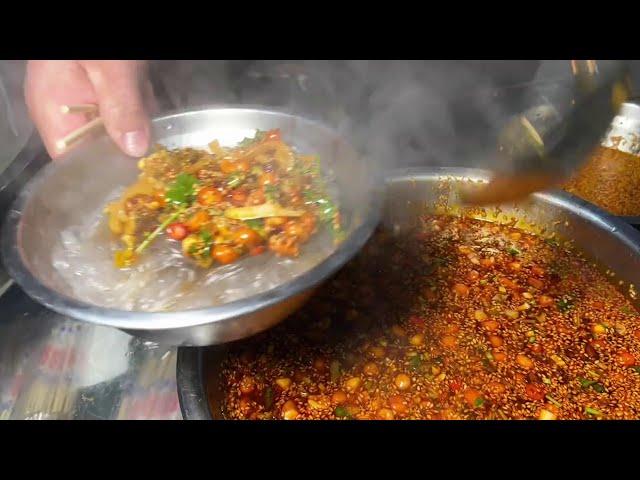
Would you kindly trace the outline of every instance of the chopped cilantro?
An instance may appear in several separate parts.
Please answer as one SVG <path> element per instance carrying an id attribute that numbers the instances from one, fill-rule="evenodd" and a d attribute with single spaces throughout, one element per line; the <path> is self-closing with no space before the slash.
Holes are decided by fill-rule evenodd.
<path id="1" fill-rule="evenodd" d="M 183 173 L 183 174 L 178 175 L 176 179 L 167 191 L 166 195 L 166 199 L 175 204 L 182 205 L 187 205 L 192 203 L 195 196 L 195 186 L 197 183 L 197 178 L 191 175 Z"/>

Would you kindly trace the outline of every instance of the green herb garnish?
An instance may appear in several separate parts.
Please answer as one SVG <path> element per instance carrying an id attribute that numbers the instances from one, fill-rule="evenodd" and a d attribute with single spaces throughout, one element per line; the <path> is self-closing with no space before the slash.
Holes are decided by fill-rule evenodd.
<path id="1" fill-rule="evenodd" d="M 319 157 L 314 156 L 313 160 L 309 161 L 299 161 L 296 166 L 297 173 L 301 175 L 312 176 L 319 176 L 321 172 L 320 169 L 320 164 Z"/>
<path id="2" fill-rule="evenodd" d="M 579 377 L 578 380 L 581 385 L 582 388 L 587 388 L 597 382 L 593 380 L 584 379 L 586 378 Z"/>
<path id="3" fill-rule="evenodd" d="M 337 406 L 334 411 L 334 413 L 336 417 L 343 418 L 351 418 L 351 415 L 347 409 L 343 406 Z"/>
<path id="4" fill-rule="evenodd" d="M 513 247 L 510 247 L 507 252 L 513 256 L 517 256 L 521 254 L 520 250 L 517 249 Z"/>
<path id="5" fill-rule="evenodd" d="M 277 187 L 273 185 L 266 185 L 264 188 L 265 197 L 270 201 L 273 202 L 277 202 L 279 198 L 279 191 Z"/>
<path id="6" fill-rule="evenodd" d="M 560 402 L 555 399 L 550 395 L 546 394 L 545 397 L 548 401 L 554 405 L 559 408 L 562 406 Z"/>
<path id="7" fill-rule="evenodd" d="M 205 230 L 200 232 L 200 236 L 202 240 L 206 243 L 211 243 L 212 241 L 212 234 L 208 231 Z"/>
<path id="8" fill-rule="evenodd" d="M 305 200 L 305 204 L 315 206 L 318 215 L 321 221 L 329 225 L 332 231 L 335 240 L 340 241 L 346 236 L 340 224 L 338 215 L 339 211 L 338 207 L 329 197 L 326 193 L 326 186 L 321 174 L 319 157 L 315 157 L 311 162 L 302 162 L 298 166 L 298 170 L 301 175 L 313 175 L 313 180 L 311 188 L 303 192 L 303 196 Z"/>
<path id="9" fill-rule="evenodd" d="M 229 175 L 229 179 L 227 181 L 227 186 L 230 188 L 235 188 L 239 186 L 245 179 L 245 175 L 241 173 L 233 173 Z"/>
<path id="10" fill-rule="evenodd" d="M 326 224 L 331 228 L 335 238 L 339 240 L 344 237 L 344 232 L 338 222 L 336 221 L 338 213 L 338 208 L 334 202 L 315 189 L 311 189 L 303 192 L 303 195 L 305 199 L 305 204 L 310 205 L 315 205 L 317 209 L 317 213 L 321 221 Z"/>
<path id="11" fill-rule="evenodd" d="M 409 364 L 411 368 L 415 370 L 419 370 L 420 369 L 422 365 L 422 361 L 419 355 L 415 355 L 411 357 L 410 356 Z"/>
<path id="12" fill-rule="evenodd" d="M 315 190 L 307 190 L 303 192 L 306 205 L 316 205 L 318 208 L 318 213 L 321 219 L 326 222 L 333 220 L 338 210 L 334 203 L 319 192 Z"/>
<path id="13" fill-rule="evenodd" d="M 264 225 L 264 221 L 261 219 L 248 219 L 250 220 L 245 220 L 245 222 L 249 228 L 250 228 L 258 233 L 261 237 L 266 238 L 267 236 Z"/>
<path id="14" fill-rule="evenodd" d="M 626 314 L 630 314 L 630 315 L 635 313 L 630 307 L 626 306 L 625 305 L 622 309 L 621 307 L 621 311 Z"/>
<path id="15" fill-rule="evenodd" d="M 605 393 L 606 390 L 602 384 L 594 380 L 590 380 L 580 377 L 579 376 L 578 380 L 584 390 L 590 387 L 594 390 L 599 393 Z"/>
<path id="16" fill-rule="evenodd" d="M 135 250 L 135 254 L 138 255 L 144 251 L 160 233 L 182 213 L 187 206 L 182 206 L 176 211 L 165 219 L 155 230 L 148 235 L 145 239 Z"/>
<path id="17" fill-rule="evenodd" d="M 640 366 L 631 366 L 633 367 L 629 367 L 637 373 L 640 373 Z"/>
<path id="18" fill-rule="evenodd" d="M 565 297 L 566 298 L 562 298 L 557 301 L 557 305 L 559 310 L 564 313 L 571 309 L 573 306 L 573 304 L 571 300 Z"/>
<path id="19" fill-rule="evenodd" d="M 197 183 L 197 178 L 191 175 L 185 173 L 178 175 L 176 179 L 169 188 L 166 193 L 166 199 L 175 204 L 182 205 L 187 205 L 193 202 L 195 195 L 195 186 Z"/>
<path id="20" fill-rule="evenodd" d="M 262 140 L 264 137 L 266 132 L 264 132 L 260 130 L 256 130 L 254 137 L 246 137 L 236 145 L 240 147 L 244 148 L 249 146 L 258 141 Z"/>
<path id="21" fill-rule="evenodd" d="M 200 237 L 204 243 L 205 244 L 201 252 L 201 256 L 206 257 L 210 256 L 211 254 L 211 250 L 213 243 L 213 239 L 212 234 L 208 231 L 205 230 L 200 232 Z"/>
<path id="22" fill-rule="evenodd" d="M 482 358 L 482 363 L 484 367 L 488 370 L 492 372 L 496 370 L 496 368 L 494 364 L 487 358 Z"/>
<path id="23" fill-rule="evenodd" d="M 552 246 L 558 247 L 559 245 L 559 243 L 557 239 L 550 237 L 552 238 L 545 238 L 544 241 L 548 244 Z"/>
<path id="24" fill-rule="evenodd" d="M 477 407 L 481 407 L 484 405 L 485 401 L 486 400 L 482 397 L 478 397 L 474 402 L 474 406 Z"/>
<path id="25" fill-rule="evenodd" d="M 585 409 L 585 413 L 590 415 L 597 416 L 601 416 L 604 414 L 598 410 L 594 408 L 590 407 L 586 407 Z"/>

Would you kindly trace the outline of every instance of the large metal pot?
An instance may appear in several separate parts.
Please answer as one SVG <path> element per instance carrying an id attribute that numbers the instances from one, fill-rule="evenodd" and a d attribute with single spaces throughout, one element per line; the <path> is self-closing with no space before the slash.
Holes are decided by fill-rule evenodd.
<path id="1" fill-rule="evenodd" d="M 317 153 L 336 179 L 341 207 L 345 214 L 347 238 L 328 256 L 292 280 L 259 294 L 210 308 L 168 312 L 147 312 L 119 310 L 97 306 L 75 296 L 72 289 L 53 266 L 51 247 L 56 241 L 60 231 L 103 207 L 115 189 L 133 182 L 138 173 L 135 161 L 123 155 L 105 135 L 82 146 L 44 168 L 22 191 L 7 216 L 2 237 L 2 251 L 7 270 L 13 278 L 32 298 L 59 313 L 94 324 L 115 327 L 131 334 L 164 344 L 202 346 L 232 341 L 255 334 L 276 324 L 300 306 L 310 294 L 311 290 L 347 262 L 366 242 L 378 222 L 380 197 L 371 166 L 336 132 L 317 122 L 282 112 L 247 108 L 214 107 L 195 111 L 184 111 L 153 120 L 153 131 L 155 140 L 170 147 L 205 145 L 214 138 L 233 143 L 253 133 L 256 128 L 263 130 L 278 128 L 302 151 Z"/>
<path id="2" fill-rule="evenodd" d="M 613 120 L 601 143 L 602 146 L 614 149 L 636 156 L 640 162 L 640 104 L 627 102 L 623 104 L 618 114 Z M 622 220 L 636 226 L 640 226 L 640 216 L 619 216 Z"/>
<path id="3" fill-rule="evenodd" d="M 494 221 L 508 221 L 514 217 L 540 227 L 545 227 L 548 232 L 556 232 L 560 237 L 573 240 L 581 250 L 599 264 L 604 265 L 616 273 L 616 281 L 622 280 L 628 289 L 629 284 L 640 284 L 640 233 L 619 219 L 578 198 L 564 192 L 537 193 L 527 201 L 514 205 L 500 206 L 501 213 L 494 217 Z M 386 203 L 383 218 L 385 224 L 396 229 L 411 225 L 420 213 L 441 203 L 444 192 L 449 207 L 455 210 L 457 195 L 455 186 L 464 181 L 486 181 L 491 177 L 488 172 L 462 168 L 428 168 L 399 171 L 390 176 L 387 182 Z M 221 408 L 222 393 L 219 382 L 221 364 L 225 356 L 227 346 L 219 346 L 210 348 L 181 348 L 178 353 L 177 374 L 178 391 L 184 419 L 223 419 Z"/>

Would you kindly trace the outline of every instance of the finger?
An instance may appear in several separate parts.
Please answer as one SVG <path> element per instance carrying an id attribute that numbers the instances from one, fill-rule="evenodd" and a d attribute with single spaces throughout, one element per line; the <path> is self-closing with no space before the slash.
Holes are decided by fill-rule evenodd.
<path id="1" fill-rule="evenodd" d="M 144 99 L 144 92 L 146 80 L 146 68 L 144 62 L 132 61 L 83 61 L 82 63 L 87 71 L 88 76 L 97 94 L 100 111 L 107 132 L 123 151 L 132 156 L 138 157 L 144 155 L 149 148 L 150 136 L 150 122 Z"/>
<path id="2" fill-rule="evenodd" d="M 157 100 L 155 96 L 154 90 L 151 82 L 147 80 L 144 85 L 143 90 L 144 102 L 148 113 L 151 117 L 159 112 L 159 105 Z"/>
<path id="3" fill-rule="evenodd" d="M 88 122 L 84 115 L 70 115 L 62 113 L 61 109 L 62 105 L 85 104 L 97 103 L 97 98 L 95 92 L 84 70 L 77 61 L 28 61 L 24 86 L 25 98 L 31 119 L 39 133 L 48 152 L 53 159 L 57 158 L 63 153 L 56 149 L 56 142 Z"/>

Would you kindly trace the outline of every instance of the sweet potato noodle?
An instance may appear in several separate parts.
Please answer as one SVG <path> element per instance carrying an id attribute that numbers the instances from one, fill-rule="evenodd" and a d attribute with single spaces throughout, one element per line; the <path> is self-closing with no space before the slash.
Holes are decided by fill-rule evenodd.
<path id="1" fill-rule="evenodd" d="M 608 282 L 606 275 L 572 248 L 509 226 L 461 217 L 429 215 L 422 218 L 422 226 L 399 237 L 381 230 L 358 256 L 321 289 L 304 308 L 278 327 L 232 346 L 219 379 L 223 400 L 223 415 L 233 419 L 635 419 L 640 418 L 640 313 L 624 295 Z"/>
<path id="2" fill-rule="evenodd" d="M 140 175 L 136 183 L 113 194 L 111 203 L 80 224 L 61 232 L 60 241 L 54 248 L 54 265 L 79 298 L 94 304 L 128 310 L 151 311 L 180 310 L 218 305 L 259 293 L 284 283 L 312 268 L 329 255 L 344 236 L 339 209 L 334 201 L 335 195 L 317 157 L 301 155 L 281 139 L 279 131 L 261 132 L 231 148 L 224 148 L 215 140 L 205 149 L 186 148 L 171 151 L 161 147 L 139 162 Z"/>

